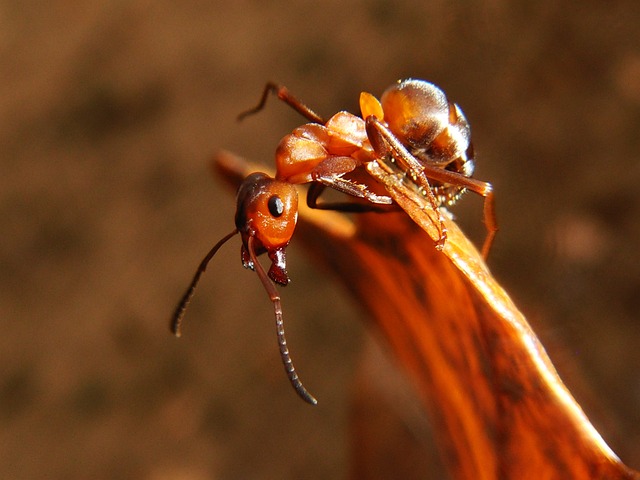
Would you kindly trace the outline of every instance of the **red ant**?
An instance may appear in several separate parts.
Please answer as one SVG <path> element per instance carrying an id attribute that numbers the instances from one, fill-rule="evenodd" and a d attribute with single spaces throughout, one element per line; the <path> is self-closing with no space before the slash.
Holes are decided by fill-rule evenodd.
<path id="1" fill-rule="evenodd" d="M 366 185 L 344 177 L 367 163 L 389 161 L 396 164 L 412 181 L 415 186 L 427 199 L 438 216 L 439 238 L 436 242 L 436 248 L 441 251 L 446 240 L 446 230 L 439 206 L 452 206 L 468 189 L 484 197 L 484 220 L 488 232 L 482 250 L 483 257 L 487 257 L 497 231 L 492 184 L 471 178 L 475 167 L 473 148 L 470 138 L 470 127 L 460 107 L 447 99 L 443 91 L 425 80 L 409 79 L 398 82 L 387 89 L 379 100 L 367 92 L 362 92 L 360 96 L 361 118 L 346 111 L 339 112 L 326 121 L 290 93 L 287 88 L 273 83 L 267 83 L 260 101 L 256 107 L 241 114 L 238 118 L 242 119 L 263 109 L 269 94 L 274 94 L 311 122 L 295 129 L 281 140 L 276 150 L 276 179 L 298 184 L 311 183 L 307 196 L 308 207 L 346 211 L 389 211 L 395 208 L 392 197 L 372 193 Z M 369 203 L 317 204 L 318 197 L 327 186 L 352 196 L 364 199 Z"/>
<path id="2" fill-rule="evenodd" d="M 373 193 L 367 185 L 344 177 L 369 162 L 391 161 L 409 176 L 437 213 L 440 236 L 435 247 L 441 251 L 446 241 L 446 230 L 439 206 L 452 204 L 468 189 L 485 197 L 484 216 L 488 232 L 482 251 L 486 259 L 497 229 L 491 184 L 470 178 L 474 168 L 473 149 L 470 140 L 470 128 L 460 108 L 448 100 L 439 88 L 427 81 L 410 79 L 399 82 L 386 90 L 379 101 L 371 94 L 362 91 L 360 98 L 361 118 L 342 110 L 326 121 L 290 93 L 285 87 L 272 83 L 266 85 L 259 103 L 256 107 L 241 114 L 239 120 L 261 110 L 271 92 L 312 122 L 297 128 L 281 140 L 276 151 L 276 179 L 271 178 L 263 173 L 253 173 L 244 180 L 238 191 L 234 230 L 219 241 L 203 259 L 189 287 L 175 310 L 171 324 L 173 333 L 180 337 L 182 318 L 200 277 L 210 260 L 224 243 L 237 233 L 241 234 L 242 242 L 241 257 L 244 267 L 256 271 L 274 306 L 280 354 L 288 377 L 299 396 L 309 403 L 316 404 L 316 400 L 302 385 L 291 360 L 285 339 L 281 301 L 274 282 L 284 286 L 289 282 L 286 266 L 285 249 L 291 239 L 297 219 L 297 194 L 294 184 L 310 183 L 306 201 L 310 207 L 355 212 L 392 210 L 395 206 L 391 197 Z M 326 186 L 369 202 L 317 203 L 319 196 Z M 256 257 L 265 252 L 272 262 L 267 274 Z"/>

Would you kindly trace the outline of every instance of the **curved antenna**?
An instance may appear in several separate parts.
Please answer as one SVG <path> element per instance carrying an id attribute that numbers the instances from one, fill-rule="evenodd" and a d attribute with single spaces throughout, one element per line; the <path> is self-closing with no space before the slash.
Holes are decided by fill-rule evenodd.
<path id="1" fill-rule="evenodd" d="M 180 337 L 182 333 L 182 321 L 187 307 L 194 293 L 196 287 L 210 260 L 224 243 L 239 232 L 238 229 L 234 229 L 233 231 L 221 239 L 208 253 L 201 262 L 188 288 L 178 304 L 175 310 L 170 323 L 170 330 L 176 337 Z"/>
<path id="2" fill-rule="evenodd" d="M 282 308 L 278 292 L 274 284 L 268 277 L 256 256 L 254 249 L 254 237 L 250 236 L 248 239 L 248 250 L 256 272 L 269 296 L 273 303 L 276 322 L 277 335 L 281 358 L 288 378 L 291 384 L 301 398 L 308 403 L 312 405 L 317 405 L 317 400 L 306 390 L 298 376 L 292 361 L 287 344 L 284 331 L 283 316 Z"/>

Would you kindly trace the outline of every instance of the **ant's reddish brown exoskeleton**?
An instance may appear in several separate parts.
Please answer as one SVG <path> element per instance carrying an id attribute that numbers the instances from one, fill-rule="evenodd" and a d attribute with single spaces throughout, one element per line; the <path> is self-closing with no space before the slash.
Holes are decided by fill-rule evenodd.
<path id="1" fill-rule="evenodd" d="M 438 216 L 437 225 L 439 233 L 435 248 L 442 250 L 447 234 L 440 207 L 451 205 L 468 189 L 484 197 L 484 219 L 488 233 L 482 249 L 483 257 L 487 256 L 497 230 L 492 186 L 488 183 L 471 178 L 475 166 L 469 126 L 460 108 L 448 100 L 439 88 L 427 81 L 410 79 L 397 83 L 386 90 L 379 100 L 369 93 L 362 92 L 360 98 L 362 118 L 342 110 L 326 121 L 289 92 L 285 87 L 272 83 L 266 85 L 259 103 L 256 107 L 241 114 L 239 119 L 260 111 L 264 106 L 269 95 L 273 93 L 311 122 L 295 129 L 281 140 L 276 151 L 276 179 L 261 173 L 250 174 L 238 189 L 234 230 L 217 243 L 202 261 L 189 287 L 177 307 L 171 322 L 172 331 L 180 337 L 182 318 L 200 277 L 210 260 L 221 246 L 238 232 L 242 239 L 241 257 L 244 266 L 256 271 L 274 306 L 280 354 L 289 379 L 298 394 L 308 403 L 317 404 L 316 400 L 303 386 L 291 361 L 284 333 L 281 302 L 275 284 L 287 285 L 289 279 L 286 269 L 285 249 L 291 239 L 297 219 L 297 193 L 294 184 L 310 183 L 306 201 L 311 208 L 338 210 L 352 212 L 394 210 L 393 197 L 373 193 L 368 185 L 348 178 L 349 174 L 370 162 L 393 162 L 426 198 Z M 319 196 L 326 186 L 367 202 L 318 203 Z M 266 252 L 272 263 L 267 274 L 256 257 Z"/>
<path id="2" fill-rule="evenodd" d="M 346 111 L 339 112 L 326 121 L 289 92 L 287 88 L 273 83 L 267 83 L 260 101 L 256 107 L 241 114 L 239 120 L 263 109 L 269 94 L 275 94 L 281 100 L 312 122 L 297 128 L 282 139 L 276 150 L 276 178 L 291 183 L 310 183 L 307 199 L 309 207 L 351 211 L 389 211 L 393 201 L 391 197 L 372 193 L 365 184 L 352 181 L 345 176 L 369 162 L 391 161 L 411 179 L 413 183 L 427 199 L 438 216 L 439 237 L 435 247 L 441 251 L 446 240 L 446 229 L 439 207 L 453 205 L 467 189 L 484 197 L 484 220 L 488 232 L 482 249 L 483 257 L 487 257 L 497 230 L 492 184 L 471 178 L 475 164 L 469 124 L 458 105 L 448 100 L 441 89 L 425 80 L 409 79 L 398 82 L 387 89 L 379 100 L 367 92 L 362 92 L 360 96 L 361 118 Z M 317 200 L 323 189 L 327 186 L 352 196 L 364 199 L 369 203 L 318 204 Z"/>

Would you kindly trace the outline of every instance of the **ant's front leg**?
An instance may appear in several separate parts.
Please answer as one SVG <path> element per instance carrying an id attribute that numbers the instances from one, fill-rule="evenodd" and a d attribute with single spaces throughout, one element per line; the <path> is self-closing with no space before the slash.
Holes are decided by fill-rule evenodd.
<path id="1" fill-rule="evenodd" d="M 269 94 L 273 94 L 300 114 L 311 122 L 324 125 L 326 123 L 324 119 L 305 104 L 290 93 L 286 87 L 269 81 L 265 86 L 259 103 L 254 107 L 239 114 L 236 120 L 241 121 L 248 116 L 255 114 L 262 110 L 266 104 Z"/>

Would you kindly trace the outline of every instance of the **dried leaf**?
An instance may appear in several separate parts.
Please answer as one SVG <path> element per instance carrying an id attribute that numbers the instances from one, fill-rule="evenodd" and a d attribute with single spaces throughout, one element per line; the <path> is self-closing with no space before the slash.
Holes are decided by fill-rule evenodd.
<path id="1" fill-rule="evenodd" d="M 347 218 L 334 212 L 314 211 L 302 206 L 294 241 L 304 244 L 314 258 L 330 269 L 369 314 L 414 382 L 430 415 L 445 461 L 453 479 L 639 479 L 640 475 L 623 465 L 592 425 L 559 377 L 541 344 L 524 317 L 493 277 L 475 248 L 452 220 L 446 219 L 448 238 L 443 251 L 439 253 L 433 246 L 438 233 L 432 220 L 435 214 L 417 191 L 409 186 L 404 178 L 373 162 L 366 167 L 370 175 L 382 184 L 405 212 L 357 215 L 355 225 Z M 214 166 L 224 179 L 236 186 L 251 168 L 234 155 L 222 152 L 216 158 Z"/>

